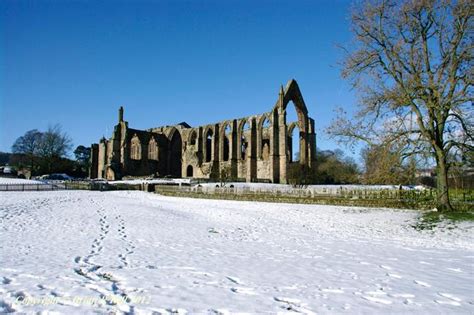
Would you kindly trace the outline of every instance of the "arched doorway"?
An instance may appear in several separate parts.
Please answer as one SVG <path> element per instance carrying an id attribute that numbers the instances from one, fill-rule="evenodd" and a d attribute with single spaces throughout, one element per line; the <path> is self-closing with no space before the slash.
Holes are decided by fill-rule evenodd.
<path id="1" fill-rule="evenodd" d="M 193 167 L 190 165 L 188 165 L 186 172 L 186 176 L 189 177 L 193 177 Z"/>
<path id="2" fill-rule="evenodd" d="M 182 139 L 180 134 L 176 129 L 173 133 L 170 143 L 169 158 L 169 173 L 171 176 L 179 178 L 182 177 Z"/>

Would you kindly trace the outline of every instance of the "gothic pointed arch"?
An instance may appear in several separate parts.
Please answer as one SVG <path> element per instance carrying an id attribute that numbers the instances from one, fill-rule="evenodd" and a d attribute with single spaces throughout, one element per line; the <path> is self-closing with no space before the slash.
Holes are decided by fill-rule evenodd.
<path id="1" fill-rule="evenodd" d="M 168 165 L 169 175 L 176 177 L 182 177 L 182 138 L 179 130 L 173 127 L 168 134 L 169 141 L 168 158 Z"/>
<path id="2" fill-rule="evenodd" d="M 271 113 L 264 113 L 259 119 L 257 125 L 257 133 L 258 143 L 257 152 L 258 158 L 264 160 L 268 160 L 270 155 L 271 147 L 271 139 L 273 138 L 272 131 L 272 117 Z"/>
<path id="3" fill-rule="evenodd" d="M 142 158 L 142 149 L 141 142 L 137 134 L 134 134 L 134 135 L 131 140 L 130 147 L 130 158 L 133 160 L 141 160 Z"/>
<path id="4" fill-rule="evenodd" d="M 285 88 L 281 87 L 279 98 L 274 108 L 280 108 L 281 112 L 285 112 L 289 103 L 291 102 L 294 104 L 295 108 L 298 118 L 298 123 L 299 127 L 302 132 L 307 132 L 308 111 L 301 92 L 297 83 L 293 78 L 287 84 Z"/>
<path id="5" fill-rule="evenodd" d="M 222 160 L 225 161 L 229 161 L 231 154 L 231 145 L 233 129 L 232 128 L 232 123 L 229 121 L 225 121 L 222 125 L 221 129 L 220 130 L 220 137 L 222 144 Z"/>
<path id="6" fill-rule="evenodd" d="M 251 134 L 250 136 L 251 120 L 248 118 L 244 118 L 239 121 L 238 128 L 238 132 L 237 132 L 239 148 L 238 149 L 238 158 L 242 160 L 246 160 L 249 155 L 250 147 L 249 149 Z"/>
<path id="7" fill-rule="evenodd" d="M 197 131 L 194 129 L 190 132 L 189 133 L 187 141 L 188 145 L 193 146 L 197 146 L 198 136 Z"/>
<path id="8" fill-rule="evenodd" d="M 158 161 L 159 159 L 159 151 L 158 144 L 154 136 L 152 136 L 148 144 L 148 159 L 151 160 Z"/>
<path id="9" fill-rule="evenodd" d="M 215 151 L 214 144 L 214 139 L 215 135 L 212 126 L 207 126 L 204 130 L 204 134 L 203 132 L 204 137 L 203 142 L 204 140 L 204 150 L 205 148 L 204 157 L 204 161 L 206 162 L 210 162 L 213 160 Z"/>

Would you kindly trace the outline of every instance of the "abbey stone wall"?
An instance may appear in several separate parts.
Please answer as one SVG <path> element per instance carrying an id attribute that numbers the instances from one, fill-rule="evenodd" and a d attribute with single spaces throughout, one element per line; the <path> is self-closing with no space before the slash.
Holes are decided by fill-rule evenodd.
<path id="1" fill-rule="evenodd" d="M 270 112 L 237 119 L 233 119 L 193 128 L 185 123 L 143 130 L 132 129 L 124 119 L 123 107 L 119 111 L 119 120 L 110 139 L 102 138 L 99 143 L 91 146 L 91 165 L 90 177 L 116 180 L 126 176 L 161 176 L 197 178 L 205 179 L 211 178 L 225 168 L 230 172 L 231 177 L 249 182 L 262 181 L 281 183 L 287 183 L 287 171 L 290 163 L 298 163 L 306 165 L 311 168 L 315 166 L 316 141 L 314 120 L 310 118 L 303 97 L 295 80 L 290 80 L 285 88 L 281 87 L 276 103 Z M 294 122 L 286 122 L 286 110 L 291 101 L 295 107 L 299 119 Z M 299 148 L 292 148 L 292 136 L 294 127 L 299 129 Z M 299 161 L 292 161 L 293 152 L 299 152 Z"/>

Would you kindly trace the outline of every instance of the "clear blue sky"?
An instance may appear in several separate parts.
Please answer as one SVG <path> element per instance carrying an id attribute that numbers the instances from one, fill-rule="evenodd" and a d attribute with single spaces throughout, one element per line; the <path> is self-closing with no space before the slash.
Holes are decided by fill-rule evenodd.
<path id="1" fill-rule="evenodd" d="M 318 148 L 334 149 L 339 146 L 325 136 L 324 129 L 329 125 L 337 105 L 351 110 L 356 101 L 348 83 L 342 80 L 338 64 L 342 53 L 335 45 L 347 43 L 351 38 L 348 20 L 350 2 L 341 0 L 285 1 L 86 1 L 4 1 L 0 3 L 1 50 L 0 56 L 0 151 L 9 151 L 15 139 L 31 129 L 45 130 L 49 124 L 60 123 L 76 145 L 90 145 L 111 130 L 117 119 L 117 109 L 122 104 L 125 108 L 125 117 L 131 127 L 141 129 L 185 121 L 193 126 L 270 111 L 278 96 L 279 86 L 294 77 L 298 82 L 311 115 L 316 121 Z"/>

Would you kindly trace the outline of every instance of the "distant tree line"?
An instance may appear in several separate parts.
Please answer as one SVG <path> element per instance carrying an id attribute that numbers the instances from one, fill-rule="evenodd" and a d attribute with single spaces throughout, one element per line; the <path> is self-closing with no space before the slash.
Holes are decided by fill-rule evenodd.
<path id="1" fill-rule="evenodd" d="M 316 167 L 311 169 L 298 163 L 291 163 L 287 175 L 290 185 L 301 187 L 314 184 L 353 184 L 376 185 L 421 185 L 437 188 L 436 170 L 431 167 L 429 156 L 416 158 L 412 156 L 407 158 L 403 153 L 402 149 L 394 145 L 372 145 L 362 148 L 360 157 L 361 163 L 356 163 L 353 158 L 345 156 L 343 151 L 338 149 L 333 151 L 317 149 Z M 472 189 L 474 185 L 474 151 L 461 151 L 456 155 L 450 156 L 451 163 L 448 172 L 448 176 L 451 187 L 463 189 Z"/>
<path id="2" fill-rule="evenodd" d="M 28 170 L 32 176 L 55 173 L 65 173 L 71 176 L 78 177 L 86 177 L 88 174 L 90 153 L 90 149 L 81 145 L 77 147 L 74 151 L 75 160 L 68 158 L 69 154 L 73 147 L 71 138 L 62 129 L 60 125 L 49 126 L 45 132 L 36 129 L 30 130 L 16 140 L 12 146 L 12 153 L 0 153 L 0 163 L 3 165 L 8 164 L 19 170 Z"/>
<path id="3" fill-rule="evenodd" d="M 360 170 L 353 158 L 344 156 L 344 152 L 338 149 L 333 151 L 329 150 L 322 150 L 318 149 L 316 156 L 316 167 L 310 168 L 297 162 L 289 164 L 287 176 L 289 184 L 299 187 L 314 184 L 350 184 L 359 183 Z"/>

